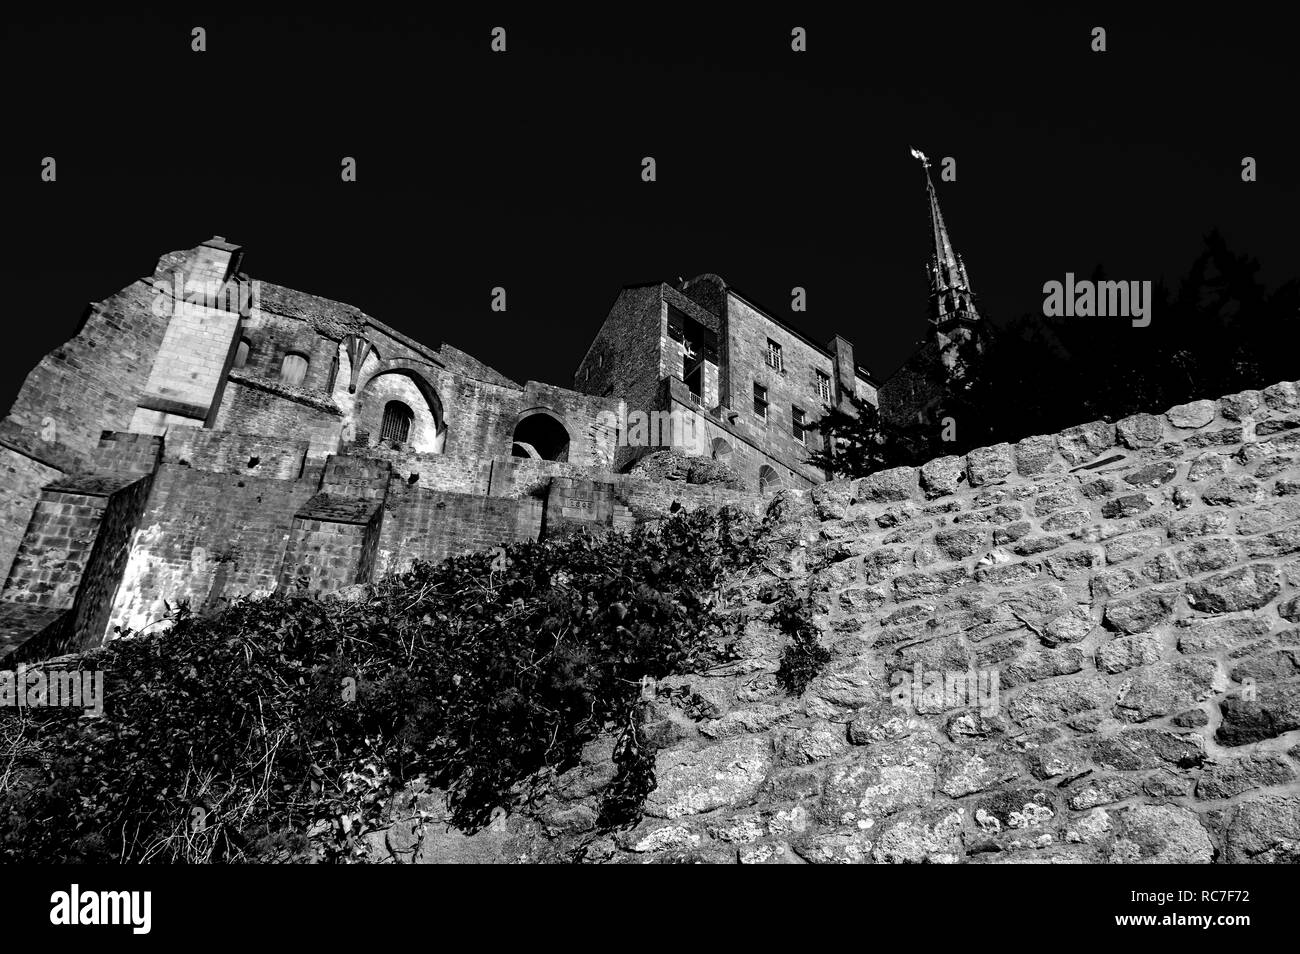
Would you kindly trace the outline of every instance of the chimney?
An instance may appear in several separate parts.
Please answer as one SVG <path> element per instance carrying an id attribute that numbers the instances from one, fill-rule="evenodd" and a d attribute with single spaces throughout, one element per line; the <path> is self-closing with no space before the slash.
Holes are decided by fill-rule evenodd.
<path id="1" fill-rule="evenodd" d="M 836 406 L 844 410 L 852 408 L 847 398 L 856 393 L 856 365 L 854 359 L 853 344 L 841 336 L 836 335 L 827 346 L 833 356 L 834 376 L 836 381 L 835 398 Z"/>

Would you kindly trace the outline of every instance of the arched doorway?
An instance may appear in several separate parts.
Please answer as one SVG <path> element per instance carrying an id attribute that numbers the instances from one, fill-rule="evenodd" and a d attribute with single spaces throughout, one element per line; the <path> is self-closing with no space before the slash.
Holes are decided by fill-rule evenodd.
<path id="1" fill-rule="evenodd" d="M 551 412 L 544 409 L 526 413 L 515 426 L 512 437 L 512 457 L 528 457 L 556 461 L 568 461 L 570 446 L 570 436 L 566 426 Z"/>

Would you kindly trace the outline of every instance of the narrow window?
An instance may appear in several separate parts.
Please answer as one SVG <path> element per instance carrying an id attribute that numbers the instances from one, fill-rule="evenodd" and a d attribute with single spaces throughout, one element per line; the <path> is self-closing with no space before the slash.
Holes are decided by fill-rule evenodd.
<path id="1" fill-rule="evenodd" d="M 759 384 L 755 383 L 753 396 L 754 412 L 758 417 L 765 421 L 767 420 L 768 412 L 767 389 Z"/>
<path id="2" fill-rule="evenodd" d="M 816 372 L 818 393 L 820 400 L 825 404 L 829 405 L 832 400 L 831 385 L 831 381 L 830 377 L 822 372 Z"/>
<path id="3" fill-rule="evenodd" d="M 792 433 L 795 439 L 802 443 L 806 443 L 806 428 L 804 411 L 796 406 L 792 406 L 791 412 L 792 418 Z"/>
<path id="4" fill-rule="evenodd" d="M 305 355 L 290 352 L 284 356 L 281 369 L 281 381 L 286 384 L 296 386 L 301 385 L 305 378 L 308 367 L 308 360 Z"/>
<path id="5" fill-rule="evenodd" d="M 782 355 L 781 346 L 775 341 L 768 339 L 766 361 L 768 366 L 778 371 L 783 371 Z"/>
<path id="6" fill-rule="evenodd" d="M 413 416 L 412 410 L 405 404 L 399 401 L 390 401 L 385 405 L 381 426 L 380 439 L 403 443 L 407 441 Z"/>

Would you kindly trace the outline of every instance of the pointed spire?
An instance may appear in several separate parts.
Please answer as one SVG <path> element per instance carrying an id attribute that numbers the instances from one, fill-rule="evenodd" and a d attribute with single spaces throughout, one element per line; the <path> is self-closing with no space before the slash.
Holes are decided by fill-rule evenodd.
<path id="1" fill-rule="evenodd" d="M 930 164 L 925 154 L 912 148 L 912 155 L 923 163 L 932 229 L 933 248 L 928 265 L 928 276 L 930 284 L 931 318 L 935 324 L 942 325 L 953 319 L 979 320 L 975 302 L 962 257 L 954 251 L 951 239 L 941 211 L 936 192 L 929 172 Z"/>

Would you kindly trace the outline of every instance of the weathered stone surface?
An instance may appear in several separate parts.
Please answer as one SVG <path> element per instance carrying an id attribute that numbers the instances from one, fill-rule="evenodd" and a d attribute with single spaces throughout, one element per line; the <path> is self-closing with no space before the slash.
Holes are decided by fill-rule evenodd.
<path id="1" fill-rule="evenodd" d="M 1084 652 L 1077 647 L 1070 646 L 1057 649 L 1048 649 L 1022 656 L 1015 662 L 1005 666 L 1000 677 L 1000 687 L 1008 689 L 1027 683 L 1080 672 L 1083 668 Z"/>
<path id="2" fill-rule="evenodd" d="M 1241 802 L 1231 810 L 1224 837 L 1225 861 L 1231 864 L 1262 863 L 1279 863 L 1292 864 L 1300 862 L 1300 794 L 1267 795 Z"/>
<path id="3" fill-rule="evenodd" d="M 1251 790 L 1268 786 L 1287 784 L 1296 780 L 1296 772 L 1283 755 L 1268 753 L 1260 753 L 1227 760 L 1207 767 L 1196 786 L 1196 797 L 1204 799 L 1227 799 Z"/>
<path id="4" fill-rule="evenodd" d="M 1087 607 L 1075 607 L 1068 612 L 1054 618 L 1047 623 L 1043 636 L 1044 642 L 1050 645 L 1083 641 L 1098 625 Z"/>
<path id="5" fill-rule="evenodd" d="M 1227 420 L 1240 421 L 1251 416 L 1261 405 L 1261 392 L 1256 390 L 1249 390 L 1220 398 L 1218 402 L 1219 411 Z"/>
<path id="6" fill-rule="evenodd" d="M 1067 800 L 1069 807 L 1075 810 L 1086 810 L 1120 801 L 1132 797 L 1138 793 L 1139 786 L 1135 779 L 1118 775 L 1104 775 L 1089 778 L 1070 793 Z"/>
<path id="7" fill-rule="evenodd" d="M 1177 476 L 1178 470 L 1177 465 L 1169 461 L 1161 461 L 1137 468 L 1124 474 L 1124 481 L 1132 487 L 1143 488 L 1156 488 L 1167 484 Z"/>
<path id="8" fill-rule="evenodd" d="M 1116 425 L 1118 443 L 1127 448 L 1138 449 L 1155 446 L 1163 439 L 1164 429 L 1164 420 L 1156 415 L 1146 414 L 1138 414 L 1120 420 Z"/>
<path id="9" fill-rule="evenodd" d="M 1113 863 L 1171 864 L 1197 864 L 1210 862 L 1214 855 L 1214 847 L 1207 831 L 1196 814 L 1186 808 L 1172 805 L 1138 805 L 1113 814 L 1114 825 L 1113 838 L 1107 860 Z"/>
<path id="10" fill-rule="evenodd" d="M 1113 701 L 1112 691 L 1101 679 L 1083 676 L 1069 676 L 1043 683 L 1030 685 L 1018 693 L 1009 705 L 1008 713 L 1015 722 L 1032 727 L 1061 721 L 1088 710 L 1109 706 Z"/>
<path id="11" fill-rule="evenodd" d="M 1180 651 L 1191 655 L 1216 653 L 1236 648 L 1266 636 L 1271 628 L 1270 621 L 1261 617 L 1250 616 L 1226 619 L 1201 619 L 1188 621 L 1187 629 L 1178 636 L 1178 647 Z"/>
<path id="12" fill-rule="evenodd" d="M 1115 445 L 1116 431 L 1115 425 L 1098 421 L 1070 428 L 1058 434 L 1058 446 L 1061 454 L 1071 466 L 1078 466 L 1093 461 L 1104 451 Z"/>
<path id="13" fill-rule="evenodd" d="M 853 485 L 847 481 L 834 481 L 815 486 L 809 494 L 818 517 L 823 520 L 840 519 L 844 517 L 853 498 Z"/>
<path id="14" fill-rule="evenodd" d="M 994 446 L 972 450 L 966 455 L 967 465 L 967 477 L 971 487 L 979 487 L 1003 479 L 1012 473 L 1014 469 L 1012 446 L 1006 442 Z"/>
<path id="15" fill-rule="evenodd" d="M 938 774 L 938 787 L 941 792 L 955 798 L 983 791 L 1014 779 L 1022 773 L 1022 767 L 1018 761 L 1005 753 L 992 752 L 958 751 L 948 752 L 940 762 Z"/>
<path id="16" fill-rule="evenodd" d="M 859 501 L 882 502 L 893 502 L 907 500 L 917 493 L 917 469 L 912 467 L 897 467 L 874 473 L 857 481 L 854 486 L 854 496 Z"/>
<path id="17" fill-rule="evenodd" d="M 1099 766 L 1116 771 L 1136 771 L 1166 767 L 1193 768 L 1202 764 L 1205 756 L 1205 740 L 1199 735 L 1146 728 L 1126 730 L 1094 741 L 1090 746 L 1092 758 Z"/>
<path id="18" fill-rule="evenodd" d="M 1267 684 L 1257 687 L 1254 700 L 1243 699 L 1239 696 L 1229 696 L 1220 703 L 1222 720 L 1215 738 L 1225 746 L 1237 746 L 1272 738 L 1300 727 L 1300 682 Z"/>
<path id="19" fill-rule="evenodd" d="M 1160 543 L 1160 535 L 1153 533 L 1138 533 L 1118 538 L 1107 543 L 1105 550 L 1106 559 L 1108 563 L 1116 563 L 1126 561 L 1156 548 Z"/>
<path id="20" fill-rule="evenodd" d="M 952 528 L 938 532 L 935 536 L 935 543 L 949 560 L 959 560 L 972 556 L 988 546 L 989 536 L 986 531 L 963 528 Z"/>
<path id="21" fill-rule="evenodd" d="M 1207 485 L 1200 498 L 1208 505 L 1217 506 L 1237 507 L 1259 502 L 1264 499 L 1266 492 L 1265 486 L 1255 478 L 1245 475 L 1228 475 L 1219 478 Z"/>
<path id="22" fill-rule="evenodd" d="M 1206 579 L 1191 582 L 1185 587 L 1188 604 L 1199 612 L 1217 614 L 1257 609 L 1272 601 L 1281 591 L 1280 577 L 1276 566 L 1261 563 L 1214 575 Z"/>
<path id="23" fill-rule="evenodd" d="M 1138 515 L 1152 508 L 1155 504 L 1147 495 L 1138 493 L 1125 495 L 1105 503 L 1102 508 L 1102 516 L 1108 519 L 1121 519 Z"/>
<path id="24" fill-rule="evenodd" d="M 1196 482 L 1220 476 L 1226 473 L 1228 464 L 1228 458 L 1221 454 L 1213 452 L 1206 452 L 1193 459 L 1189 468 L 1188 477 L 1190 481 Z"/>
<path id="25" fill-rule="evenodd" d="M 965 458 L 957 456 L 949 456 L 932 460 L 920 468 L 921 485 L 927 497 L 932 498 L 952 494 L 957 490 L 965 471 Z"/>
<path id="26" fill-rule="evenodd" d="M 1225 568 L 1239 562 L 1241 554 L 1236 541 L 1230 538 L 1212 538 L 1198 541 L 1188 547 L 1179 550 L 1177 556 L 1179 564 L 1186 573 L 1195 575 Z"/>
<path id="27" fill-rule="evenodd" d="M 936 767 L 940 754 L 938 747 L 930 744 L 914 745 L 910 739 L 897 742 L 887 742 L 853 749 L 848 756 L 834 764 L 825 777 L 819 811 L 821 816 L 838 824 L 856 825 L 861 821 L 872 821 L 911 808 L 923 806 L 934 798 L 937 773 Z"/>
<path id="28" fill-rule="evenodd" d="M 1055 437 L 1050 435 L 1038 435 L 1023 439 L 1015 445 L 1016 472 L 1022 476 L 1033 476 L 1046 472 L 1055 460 L 1057 446 Z"/>
<path id="29" fill-rule="evenodd" d="M 1109 628 L 1132 634 L 1149 630 L 1170 618 L 1177 600 L 1177 594 L 1171 590 L 1151 590 L 1127 600 L 1111 603 L 1106 609 L 1104 617 L 1105 625 Z"/>
<path id="30" fill-rule="evenodd" d="M 1113 640 L 1098 647 L 1096 654 L 1096 665 L 1099 670 L 1113 674 L 1138 667 L 1152 664 L 1160 660 L 1163 652 L 1162 640 L 1156 634 L 1147 632 L 1117 637 Z"/>
<path id="31" fill-rule="evenodd" d="M 719 742 L 699 749 L 670 749 L 660 752 L 656 764 L 657 787 L 647 797 L 645 811 L 652 817 L 671 819 L 701 813 L 719 807 L 741 805 L 757 794 L 773 762 L 770 740 L 764 737 L 752 738 L 747 737 Z"/>
<path id="32" fill-rule="evenodd" d="M 1190 657 L 1169 662 L 1157 663 L 1131 672 L 1126 688 L 1120 688 L 1117 699 L 1117 712 L 1121 718 L 1133 722 L 1144 721 L 1181 710 L 1205 698 L 1212 690 L 1218 671 L 1217 663 L 1213 659 L 1202 657 Z"/>
<path id="33" fill-rule="evenodd" d="M 900 818 L 885 826 L 871 855 L 877 863 L 956 863 L 964 859 L 964 833 L 962 815 L 954 810 L 916 811 Z"/>
<path id="34" fill-rule="evenodd" d="M 1201 400 L 1170 408 L 1166 413 L 1167 420 L 1175 427 L 1184 428 L 1200 428 L 1210 423 L 1215 418 L 1216 410 L 1215 402 L 1210 400 Z"/>
<path id="35" fill-rule="evenodd" d="M 906 710 L 889 702 L 881 701 L 856 711 L 848 725 L 847 735 L 850 743 L 856 745 L 869 745 L 875 743 L 899 741 L 922 729 L 923 723 Z"/>

